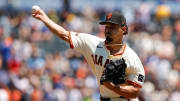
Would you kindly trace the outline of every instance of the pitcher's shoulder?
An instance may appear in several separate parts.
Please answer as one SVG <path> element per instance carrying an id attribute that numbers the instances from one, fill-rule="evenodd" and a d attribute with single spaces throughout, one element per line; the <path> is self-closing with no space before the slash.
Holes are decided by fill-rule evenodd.
<path id="1" fill-rule="evenodd" d="M 139 57 L 135 51 L 128 46 L 127 47 L 125 53 L 126 54 L 122 54 L 125 56 L 123 56 L 126 61 L 127 65 L 130 67 L 136 67 L 136 65 L 139 69 L 139 67 L 143 67 L 142 63 Z"/>
<path id="2" fill-rule="evenodd" d="M 130 45 L 126 45 L 126 47 L 125 54 L 123 54 L 127 57 L 135 57 L 139 58 L 136 52 L 130 47 L 128 46 Z"/>

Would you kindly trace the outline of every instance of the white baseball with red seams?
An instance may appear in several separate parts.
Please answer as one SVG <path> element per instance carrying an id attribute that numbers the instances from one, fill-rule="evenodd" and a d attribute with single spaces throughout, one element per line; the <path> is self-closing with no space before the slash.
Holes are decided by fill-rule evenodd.
<path id="1" fill-rule="evenodd" d="M 36 5 L 35 5 L 33 6 L 32 7 L 32 12 L 35 12 L 40 10 L 40 7 Z"/>

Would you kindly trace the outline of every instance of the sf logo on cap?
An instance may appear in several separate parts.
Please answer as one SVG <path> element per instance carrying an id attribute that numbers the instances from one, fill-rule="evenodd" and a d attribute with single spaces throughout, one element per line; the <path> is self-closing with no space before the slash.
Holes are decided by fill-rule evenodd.
<path id="1" fill-rule="evenodd" d="M 112 17 L 112 13 L 109 13 L 106 18 L 106 19 L 110 19 Z"/>

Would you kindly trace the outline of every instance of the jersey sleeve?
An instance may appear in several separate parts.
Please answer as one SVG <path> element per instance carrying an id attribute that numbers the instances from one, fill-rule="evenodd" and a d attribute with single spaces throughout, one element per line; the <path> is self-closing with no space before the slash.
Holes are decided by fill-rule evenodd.
<path id="1" fill-rule="evenodd" d="M 127 66 L 128 66 L 126 71 L 126 75 L 127 79 L 126 77 L 127 83 L 128 83 L 140 88 L 142 88 L 143 84 L 144 84 L 145 76 L 144 69 L 142 64 L 138 56 L 134 53 L 131 58 L 127 59 Z"/>
<path id="2" fill-rule="evenodd" d="M 93 35 L 84 33 L 70 32 L 69 31 L 70 46 L 72 48 L 82 53 L 86 53 L 90 51 L 89 50 L 93 49 L 96 45 L 97 44 L 98 44 L 101 39 L 102 38 L 99 38 Z"/>

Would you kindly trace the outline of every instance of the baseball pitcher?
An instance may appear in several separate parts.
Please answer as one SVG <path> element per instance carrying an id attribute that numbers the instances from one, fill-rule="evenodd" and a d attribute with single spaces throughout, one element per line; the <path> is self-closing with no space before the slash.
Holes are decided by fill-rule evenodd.
<path id="1" fill-rule="evenodd" d="M 145 77 L 144 70 L 144 69 L 140 60 L 136 53 L 126 44 L 122 41 L 124 35 L 128 34 L 128 28 L 127 26 L 125 17 L 119 12 L 115 12 L 109 13 L 106 17 L 105 21 L 100 22 L 100 24 L 105 26 L 105 32 L 104 32 L 106 39 L 103 39 L 89 34 L 83 33 L 79 33 L 65 30 L 65 29 L 58 25 L 48 18 L 44 11 L 41 9 L 36 9 L 38 10 L 32 12 L 32 16 L 37 19 L 38 19 L 44 23 L 50 30 L 60 38 L 64 40 L 70 44 L 70 47 L 78 51 L 83 54 L 87 61 L 90 66 L 91 66 L 93 74 L 96 76 L 100 90 L 100 100 L 103 101 L 138 101 L 138 94 L 143 85 Z"/>

